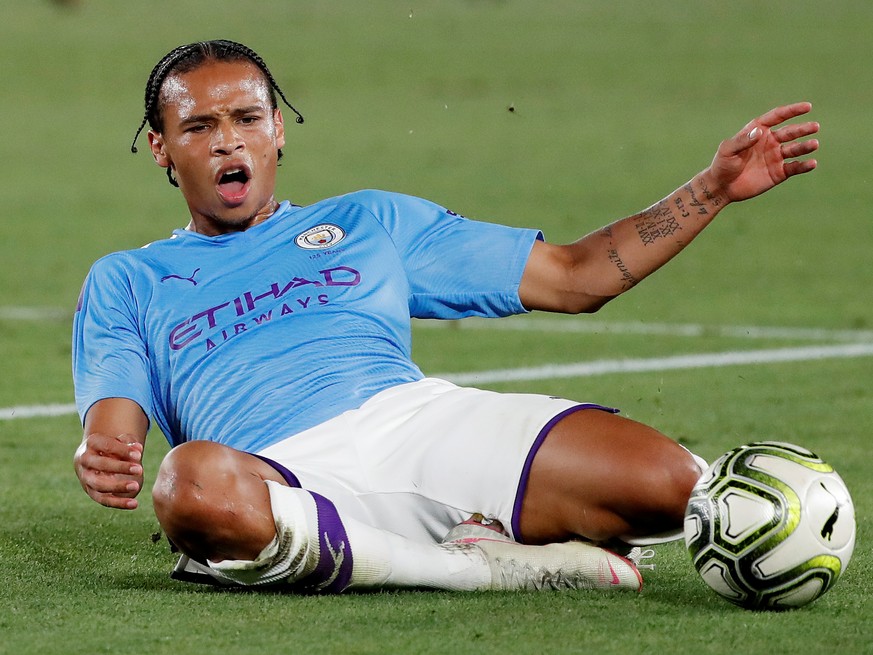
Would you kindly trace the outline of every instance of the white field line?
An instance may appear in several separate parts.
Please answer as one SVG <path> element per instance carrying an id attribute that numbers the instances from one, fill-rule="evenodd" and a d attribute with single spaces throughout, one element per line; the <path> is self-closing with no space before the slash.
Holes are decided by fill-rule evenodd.
<path id="1" fill-rule="evenodd" d="M 77 412 L 75 404 L 49 404 L 47 405 L 35 405 L 0 408 L 0 420 L 8 420 L 24 418 L 49 417 L 67 415 Z"/>
<path id="2" fill-rule="evenodd" d="M 0 320 L 33 321 L 67 319 L 71 319 L 73 315 L 72 309 L 64 309 L 56 307 L 12 306 L 0 306 Z"/>
<path id="3" fill-rule="evenodd" d="M 873 356 L 873 343 L 835 345 L 697 354 L 645 359 L 620 359 L 508 369 L 501 369 L 464 373 L 435 374 L 434 377 L 441 377 L 460 385 L 564 378 L 587 377 L 616 373 L 632 373 L 743 365 L 753 365 L 841 358 L 853 358 Z"/>
<path id="4" fill-rule="evenodd" d="M 752 365 L 873 356 L 873 343 L 830 345 L 744 351 L 734 351 L 642 359 L 604 360 L 566 364 L 472 372 L 437 374 L 433 376 L 446 379 L 458 384 L 483 384 L 516 381 L 585 377 L 617 373 L 628 373 L 662 371 L 742 365 Z M 66 415 L 76 412 L 75 405 L 56 404 L 0 408 L 0 420 Z"/>
<path id="5" fill-rule="evenodd" d="M 578 317 L 570 320 L 516 316 L 498 320 L 490 319 L 470 318 L 457 321 L 417 320 L 412 323 L 416 328 L 433 329 L 453 328 L 462 330 L 539 332 L 546 333 L 620 334 L 692 337 L 710 336 L 755 339 L 776 339 L 826 341 L 873 342 L 873 330 L 826 329 L 822 328 L 744 326 L 712 326 L 700 324 L 641 323 L 631 322 L 607 322 Z"/>

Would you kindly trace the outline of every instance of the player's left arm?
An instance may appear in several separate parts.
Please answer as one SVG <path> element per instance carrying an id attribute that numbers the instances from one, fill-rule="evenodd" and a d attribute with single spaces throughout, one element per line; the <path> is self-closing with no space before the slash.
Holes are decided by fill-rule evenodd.
<path id="1" fill-rule="evenodd" d="M 521 301 L 527 309 L 572 313 L 593 312 L 610 300 L 633 287 L 684 249 L 728 204 L 757 196 L 780 184 L 790 177 L 809 172 L 817 166 L 814 159 L 796 160 L 817 151 L 819 140 L 807 138 L 817 133 L 820 125 L 812 121 L 783 125 L 787 121 L 811 111 L 811 103 L 802 102 L 775 108 L 750 122 L 737 134 L 721 143 L 710 166 L 662 200 L 641 212 L 619 220 L 568 245 L 553 245 L 537 241 L 527 263 L 519 290 Z"/>
<path id="2" fill-rule="evenodd" d="M 95 501 L 105 506 L 120 509 L 135 509 L 139 506 L 136 497 L 143 488 L 143 475 L 142 457 L 149 425 L 147 416 L 141 407 L 133 401 L 125 398 L 106 398 L 98 401 L 90 408 L 85 418 L 83 439 L 74 456 L 74 469 L 85 492 Z"/>

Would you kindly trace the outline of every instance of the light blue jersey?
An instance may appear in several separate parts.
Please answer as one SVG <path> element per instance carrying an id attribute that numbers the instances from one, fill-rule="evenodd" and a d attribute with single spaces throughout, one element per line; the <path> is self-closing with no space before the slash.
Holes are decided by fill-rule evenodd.
<path id="1" fill-rule="evenodd" d="M 80 418 L 100 399 L 119 396 L 133 400 L 154 418 L 172 445 L 199 439 L 219 442 L 252 453 L 358 406 L 381 390 L 424 377 L 411 358 L 410 317 L 453 319 L 471 315 L 492 317 L 524 312 L 518 296 L 519 283 L 537 232 L 468 220 L 422 199 L 378 191 L 362 191 L 301 208 L 284 202 L 270 219 L 245 231 L 212 237 L 177 229 L 172 237 L 136 250 L 113 253 L 95 263 L 83 287 L 74 322 L 73 371 Z"/>

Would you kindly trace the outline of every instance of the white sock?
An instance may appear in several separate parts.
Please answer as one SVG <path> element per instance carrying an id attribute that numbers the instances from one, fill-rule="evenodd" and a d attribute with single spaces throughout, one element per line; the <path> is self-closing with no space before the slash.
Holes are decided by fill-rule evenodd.
<path id="1" fill-rule="evenodd" d="M 482 550 L 472 545 L 440 545 L 415 542 L 393 533 L 375 528 L 353 519 L 340 517 L 333 503 L 321 496 L 305 490 L 267 481 L 277 535 L 255 560 L 227 560 L 208 564 L 221 577 L 246 585 L 289 584 L 301 591 L 320 592 L 339 592 L 349 588 L 430 588 L 448 590 L 471 590 L 490 588 L 492 576 L 491 570 Z"/>

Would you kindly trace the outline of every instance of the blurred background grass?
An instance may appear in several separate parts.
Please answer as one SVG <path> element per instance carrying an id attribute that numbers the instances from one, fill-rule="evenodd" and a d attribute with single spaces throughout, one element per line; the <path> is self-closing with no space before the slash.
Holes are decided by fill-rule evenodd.
<path id="1" fill-rule="evenodd" d="M 139 155 L 129 154 L 149 71 L 162 55 L 180 43 L 212 38 L 238 39 L 261 53 L 306 123 L 290 125 L 277 194 L 302 204 L 362 187 L 386 188 L 430 198 L 470 217 L 541 228 L 552 241 L 568 241 L 656 201 L 708 164 L 719 142 L 774 105 L 806 98 L 822 126 L 819 171 L 728 211 L 681 258 L 597 315 L 597 321 L 841 328 L 873 328 L 870 206 L 873 79 L 870 63 L 873 4 L 866 1 L 694 1 L 372 0 L 235 2 L 186 0 L 48 2 L 0 0 L 1 124 L 0 308 L 41 308 L 43 319 L 23 321 L 0 317 L 0 406 L 70 402 L 69 316 L 90 263 L 107 252 L 141 246 L 187 223 L 183 201 L 152 161 L 141 136 Z M 834 462 L 854 492 L 860 525 L 857 555 L 839 588 L 805 611 L 774 616 L 739 612 L 707 594 L 676 548 L 665 549 L 643 596 L 390 594 L 346 599 L 303 599 L 195 592 L 166 580 L 170 557 L 148 507 L 131 515 L 93 505 L 79 490 L 69 462 L 80 431 L 75 416 L 0 422 L 0 629 L 0 652 L 201 652 L 212 647 L 254 653 L 289 642 L 327 652 L 504 652 L 729 652 L 742 636 L 751 652 L 870 652 L 868 575 L 873 564 L 868 544 L 873 487 L 867 455 L 871 430 L 869 361 L 860 359 L 491 385 L 607 402 L 657 426 L 710 458 L 739 442 L 770 437 L 793 438 Z M 708 335 L 699 339 L 659 336 L 416 329 L 416 359 L 430 373 L 795 344 L 773 339 L 754 343 Z M 152 473 L 166 447 L 153 434 L 146 463 Z"/>
<path id="2" fill-rule="evenodd" d="M 7 213 L 0 253 L 10 276 L 0 287 L 0 304 L 72 305 L 88 264 L 106 251 L 144 244 L 187 222 L 179 194 L 166 183 L 141 140 L 137 157 L 126 152 L 141 116 L 144 84 L 152 65 L 175 44 L 224 36 L 248 43 L 266 58 L 284 89 L 308 121 L 293 126 L 279 185 L 280 194 L 302 203 L 363 187 L 387 188 L 432 198 L 472 217 L 544 228 L 551 240 L 565 241 L 657 200 L 707 164 L 718 142 L 773 105 L 804 98 L 815 102 L 814 118 L 822 122 L 822 166 L 812 179 L 792 184 L 727 216 L 700 241 L 695 256 L 683 258 L 614 311 L 647 318 L 733 322 L 814 321 L 826 325 L 871 325 L 873 308 L 850 289 L 868 287 L 873 277 L 860 237 L 870 237 L 871 227 L 863 218 L 871 201 L 869 160 L 871 85 L 869 26 L 873 23 L 873 4 L 862 2 L 607 2 L 463 0 L 444 2 L 213 2 L 156 0 L 145 4 L 82 0 L 75 9 L 60 10 L 49 1 L 7 5 L 0 29 L 4 84 L 2 161 Z"/>

